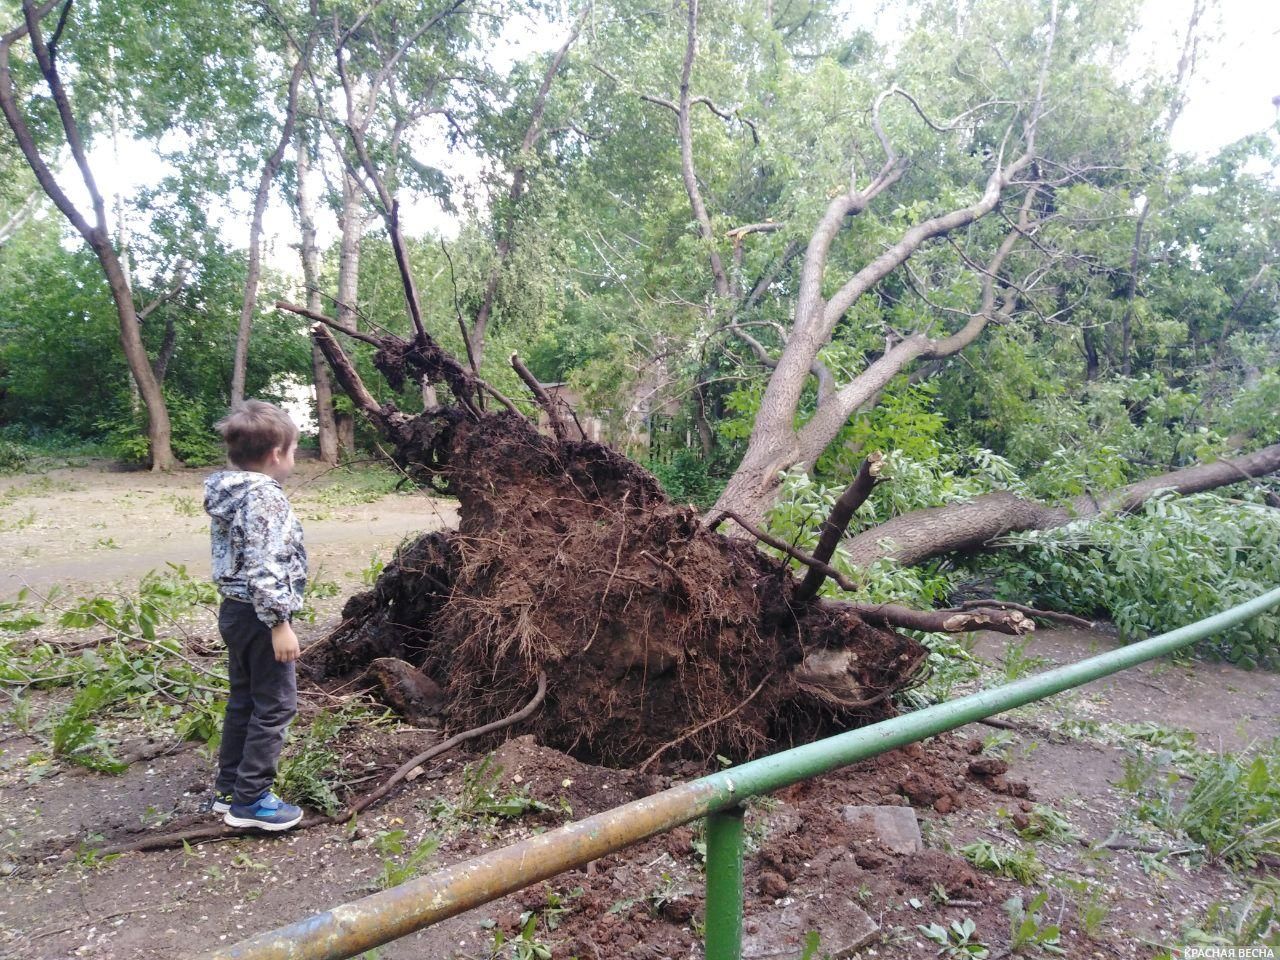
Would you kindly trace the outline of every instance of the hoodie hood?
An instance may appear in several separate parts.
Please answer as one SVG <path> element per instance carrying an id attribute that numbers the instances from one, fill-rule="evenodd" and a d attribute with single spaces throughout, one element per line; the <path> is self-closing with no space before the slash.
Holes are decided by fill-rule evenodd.
<path id="1" fill-rule="evenodd" d="M 279 487 L 277 482 L 265 474 L 239 470 L 227 470 L 211 474 L 205 481 L 204 509 L 212 518 L 230 523 L 248 495 L 253 490 L 269 485 Z"/>

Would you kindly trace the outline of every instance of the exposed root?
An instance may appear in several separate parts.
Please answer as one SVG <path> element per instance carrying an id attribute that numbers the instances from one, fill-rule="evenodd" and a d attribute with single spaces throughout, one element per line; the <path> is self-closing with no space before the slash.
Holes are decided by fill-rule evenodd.
<path id="1" fill-rule="evenodd" d="M 479 727 L 518 708 L 516 696 L 543 671 L 550 679 L 545 705 L 527 724 L 543 743 L 592 761 L 621 766 L 644 762 L 655 753 L 746 758 L 837 725 L 842 728 L 891 715 L 890 696 L 919 678 L 924 648 L 914 640 L 870 625 L 847 605 L 794 600 L 798 583 L 785 566 L 746 543 L 710 531 L 692 509 L 669 503 L 650 474 L 606 447 L 586 441 L 558 441 L 505 413 L 456 421 L 432 437 L 442 477 L 461 503 L 458 531 L 428 534 L 404 545 L 371 590 L 348 601 L 340 628 L 304 658 L 313 679 L 356 676 L 376 657 L 396 657 L 416 665 L 445 692 L 447 727 Z M 813 683 L 805 658 L 829 650 L 848 651 L 840 669 Z"/>

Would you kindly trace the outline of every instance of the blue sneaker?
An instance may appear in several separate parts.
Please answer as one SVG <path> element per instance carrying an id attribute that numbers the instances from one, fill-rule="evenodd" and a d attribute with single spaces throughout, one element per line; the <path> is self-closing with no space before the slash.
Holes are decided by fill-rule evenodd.
<path id="1" fill-rule="evenodd" d="M 256 828 L 268 831 L 283 831 L 295 826 L 302 818 L 302 808 L 284 802 L 272 792 L 268 791 L 252 804 L 244 805 L 232 802 L 223 818 L 225 824 L 235 827 Z"/>
<path id="2" fill-rule="evenodd" d="M 215 791 L 205 807 L 202 809 L 211 811 L 216 814 L 224 814 L 228 812 L 233 801 L 233 795 L 231 791 Z"/>

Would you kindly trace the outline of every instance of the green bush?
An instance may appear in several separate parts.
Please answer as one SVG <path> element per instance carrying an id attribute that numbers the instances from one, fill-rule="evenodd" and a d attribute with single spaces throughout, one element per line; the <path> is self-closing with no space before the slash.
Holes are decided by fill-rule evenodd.
<path id="1" fill-rule="evenodd" d="M 1169 496 L 1153 499 L 1139 513 L 1072 523 L 1059 529 L 1010 535 L 1001 541 L 1013 551 L 1002 551 L 996 563 L 1001 596 L 1022 598 L 1046 608 L 1112 618 L 1128 641 L 1180 627 L 1260 595 L 1280 583 L 1280 512 L 1258 503 L 1211 494 L 1184 497 Z M 1280 612 L 1268 611 L 1200 643 L 1200 652 L 1251 669 L 1260 665 L 1280 670 Z"/>
<path id="2" fill-rule="evenodd" d="M 177 458 L 188 466 L 207 466 L 224 462 L 224 453 L 222 445 L 213 429 L 213 423 L 218 419 L 201 399 L 172 394 L 166 391 L 166 402 L 171 424 L 171 445 Z M 122 403 L 107 416 L 97 421 L 97 427 L 103 431 L 105 442 L 112 455 L 127 463 L 146 463 L 149 457 L 149 441 L 147 436 L 145 410 L 134 410 Z"/>
<path id="3" fill-rule="evenodd" d="M 0 474 L 23 472 L 31 462 L 31 454 L 25 447 L 12 441 L 0 439 Z"/>
<path id="4" fill-rule="evenodd" d="M 649 462 L 646 466 L 659 481 L 667 495 L 676 503 L 692 504 L 701 509 L 708 509 L 715 501 L 727 481 L 711 476 L 709 464 L 693 450 L 684 449 L 677 452 L 669 463 Z"/>

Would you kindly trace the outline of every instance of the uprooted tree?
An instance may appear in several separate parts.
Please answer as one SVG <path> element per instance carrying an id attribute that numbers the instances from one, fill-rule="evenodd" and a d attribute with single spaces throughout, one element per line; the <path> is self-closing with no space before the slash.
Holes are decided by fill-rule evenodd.
<path id="1" fill-rule="evenodd" d="M 710 514 L 672 503 L 647 471 L 587 435 L 513 354 L 511 364 L 545 415 L 551 435 L 480 375 L 483 337 L 497 277 L 511 253 L 511 221 L 505 223 L 480 315 L 462 325 L 469 363 L 452 357 L 427 330 L 395 197 L 360 132 L 348 124 L 345 163 L 384 222 L 402 283 L 412 331 L 408 336 L 354 330 L 312 308 L 279 305 L 316 321 L 313 338 L 354 407 L 391 443 L 395 463 L 413 481 L 459 498 L 458 530 L 426 534 L 401 547 L 372 590 L 349 600 L 337 631 L 306 653 L 307 666 L 316 679 L 371 673 L 381 678 L 391 700 L 409 710 L 444 710 L 452 727 L 477 726 L 514 712 L 544 676 L 548 693 L 531 726 L 547 744 L 605 763 L 644 765 L 663 755 L 746 757 L 784 742 L 882 717 L 893 710 L 892 697 L 921 678 L 928 649 L 897 630 L 1027 632 L 1040 612 L 1013 604 L 971 603 L 953 610 L 918 610 L 818 596 L 827 578 L 855 596 L 858 586 L 828 564 L 853 514 L 879 481 L 881 459 L 870 454 L 824 524 L 816 550 L 808 555 L 760 528 L 783 469 L 815 463 L 853 413 L 873 405 L 888 383 L 919 360 L 943 360 L 976 341 L 985 329 L 1035 307 L 1032 292 L 1048 270 L 1040 263 L 1016 280 L 1009 277 L 1011 256 L 1020 243 L 1044 250 L 1036 234 L 1055 217 L 1054 192 L 1084 175 L 1086 167 L 1043 157 L 1036 138 L 1047 112 L 1046 79 L 1058 24 L 1056 3 L 1038 36 L 1043 55 L 1025 98 L 984 103 L 945 123 L 933 122 L 910 93 L 893 86 L 871 101 L 869 127 L 884 155 L 877 173 L 862 183 L 855 176 L 830 201 L 805 245 L 794 296 L 793 321 L 777 358 L 738 321 L 737 308 L 766 295 L 769 272 L 745 294 L 722 260 L 692 164 L 691 109 L 691 72 L 697 51 L 698 5 L 691 1 L 678 99 L 641 95 L 675 114 L 684 183 L 715 282 L 706 312 L 719 333 L 737 336 L 771 372 L 745 457 Z M 826 267 L 836 235 L 901 181 L 910 169 L 880 119 L 886 103 L 901 100 L 932 130 L 949 131 L 979 112 L 1003 114 L 992 164 L 976 200 L 915 221 L 830 294 Z M 1135 508 L 1160 489 L 1199 490 L 1274 471 L 1280 464 L 1280 445 L 1240 458 L 1183 470 L 1059 508 L 1000 494 L 952 508 L 903 516 L 855 537 L 848 548 L 860 564 L 888 556 L 909 563 L 943 552 L 974 548 L 1007 531 L 1059 525 L 1074 516 Z M 950 334 L 923 328 L 888 339 L 882 354 L 842 386 L 820 353 L 853 305 L 925 247 L 995 213 L 1008 224 L 982 262 L 961 251 L 979 300 Z M 416 415 L 375 399 L 331 328 L 374 347 L 373 364 L 394 390 L 429 388 L 438 400 Z M 546 91 L 566 52 L 561 47 L 547 71 L 519 157 L 523 163 L 539 132 Z M 818 383 L 814 412 L 797 428 L 798 407 L 811 377 Z M 804 579 L 755 547 L 764 542 L 806 567 Z M 736 262 L 745 236 L 775 229 L 764 222 L 732 231 Z M 525 170 L 518 167 L 509 200 L 519 201 Z"/>

